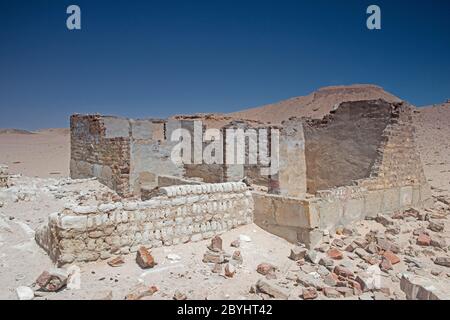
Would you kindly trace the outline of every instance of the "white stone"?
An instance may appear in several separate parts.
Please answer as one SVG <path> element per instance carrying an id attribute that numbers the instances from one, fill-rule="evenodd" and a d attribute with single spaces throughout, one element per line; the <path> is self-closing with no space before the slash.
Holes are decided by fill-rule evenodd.
<path id="1" fill-rule="evenodd" d="M 108 212 L 115 210 L 118 207 L 115 204 L 111 203 L 107 204 L 100 204 L 98 208 L 99 210 L 100 211 L 105 213 Z"/>
<path id="2" fill-rule="evenodd" d="M 138 204 L 135 202 L 126 202 L 123 204 L 123 208 L 128 211 L 134 211 L 138 209 Z"/>
<path id="3" fill-rule="evenodd" d="M 240 242 L 241 241 L 246 242 L 250 242 L 252 241 L 250 237 L 246 235 L 243 234 L 239 235 Z"/>
<path id="4" fill-rule="evenodd" d="M 97 207 L 93 206 L 74 206 L 70 209 L 75 213 L 80 214 L 89 214 L 96 213 L 97 211 Z"/>
<path id="5" fill-rule="evenodd" d="M 167 257 L 167 259 L 173 262 L 176 262 L 182 259 L 181 258 L 179 255 L 175 254 L 168 254 Z"/>
<path id="6" fill-rule="evenodd" d="M 63 216 L 60 220 L 60 225 L 62 229 L 78 229 L 78 230 L 87 228 L 87 216 Z"/>
<path id="7" fill-rule="evenodd" d="M 32 300 L 34 297 L 34 291 L 30 288 L 25 286 L 21 286 L 17 288 L 16 289 L 16 293 L 20 301 L 21 300 Z"/>

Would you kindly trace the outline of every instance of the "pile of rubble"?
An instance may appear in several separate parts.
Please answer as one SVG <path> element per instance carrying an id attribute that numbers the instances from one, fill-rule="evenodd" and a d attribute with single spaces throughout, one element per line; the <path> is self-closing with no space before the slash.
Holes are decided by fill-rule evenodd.
<path id="1" fill-rule="evenodd" d="M 411 210 L 389 217 L 381 215 L 371 221 L 360 221 L 353 229 L 341 228 L 333 235 L 325 233 L 325 240 L 313 250 L 298 246 L 292 249 L 289 258 L 295 262 L 286 274 L 279 274 L 276 267 L 265 264 L 258 266 L 258 272 L 266 276 L 260 280 L 249 290 L 264 299 L 274 298 L 279 299 L 303 299 L 307 300 L 320 298 L 329 299 L 373 299 L 377 300 L 392 299 L 450 299 L 450 262 L 448 237 L 444 236 L 449 208 L 447 204 L 440 202 L 438 210 L 423 211 Z"/>

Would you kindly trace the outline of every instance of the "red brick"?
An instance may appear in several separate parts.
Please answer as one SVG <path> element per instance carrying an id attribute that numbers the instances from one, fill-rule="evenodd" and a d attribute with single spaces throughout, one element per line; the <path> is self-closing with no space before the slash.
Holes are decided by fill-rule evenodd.
<path id="1" fill-rule="evenodd" d="M 343 259 L 343 255 L 341 251 L 335 248 L 333 248 L 327 251 L 327 255 L 331 258 L 335 260 L 338 260 Z"/>
<path id="2" fill-rule="evenodd" d="M 430 246 L 431 242 L 431 237 L 423 233 L 421 234 L 420 234 L 417 240 L 417 244 L 423 246 Z"/>

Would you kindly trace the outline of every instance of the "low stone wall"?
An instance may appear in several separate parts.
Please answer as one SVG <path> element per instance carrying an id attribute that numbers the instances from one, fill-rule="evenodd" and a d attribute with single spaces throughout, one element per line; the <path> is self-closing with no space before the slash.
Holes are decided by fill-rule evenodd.
<path id="1" fill-rule="evenodd" d="M 140 196 L 141 200 L 148 200 L 160 194 L 159 187 L 166 187 L 178 185 L 198 185 L 203 184 L 203 182 L 192 180 L 185 179 L 173 176 L 163 176 L 157 176 L 157 187 L 152 185 L 146 186 L 148 185 L 141 186 Z"/>
<path id="2" fill-rule="evenodd" d="M 0 163 L 0 188 L 3 188 L 8 187 L 9 183 L 9 179 L 8 168 L 6 165 L 1 165 Z"/>
<path id="3" fill-rule="evenodd" d="M 314 198 L 306 199 L 284 197 L 258 192 L 252 192 L 255 205 L 254 220 L 260 227 L 293 243 L 300 242 L 309 247 L 314 247 L 321 239 L 324 229 L 333 232 L 340 226 L 346 226 L 353 222 L 367 218 L 375 218 L 378 214 L 391 215 L 396 212 L 413 208 L 427 207 L 432 201 L 429 185 L 424 184 L 369 191 L 364 188 L 356 186 L 341 187 L 319 192 Z"/>
<path id="4" fill-rule="evenodd" d="M 59 265 L 75 262 L 86 261 L 92 261 L 109 258 L 113 254 L 125 254 L 136 251 L 141 244 L 150 247 L 167 246 L 210 238 L 225 231 L 253 221 L 253 201 L 251 193 L 243 182 L 229 183 L 172 186 L 159 188 L 162 195 L 146 201 L 105 203 L 94 206 L 70 206 L 61 212 L 50 215 L 48 223 L 39 228 L 36 233 L 36 240 L 49 254 L 52 259 Z"/>

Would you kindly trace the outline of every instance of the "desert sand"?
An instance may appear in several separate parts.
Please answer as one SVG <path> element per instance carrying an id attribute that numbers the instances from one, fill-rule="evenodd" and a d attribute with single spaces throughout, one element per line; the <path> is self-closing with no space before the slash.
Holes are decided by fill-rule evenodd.
<path id="1" fill-rule="evenodd" d="M 69 129 L 47 129 L 34 132 L 8 130 L 0 131 L 0 163 L 8 166 L 11 173 L 32 177 L 67 177 L 69 172 L 70 144 Z"/>

